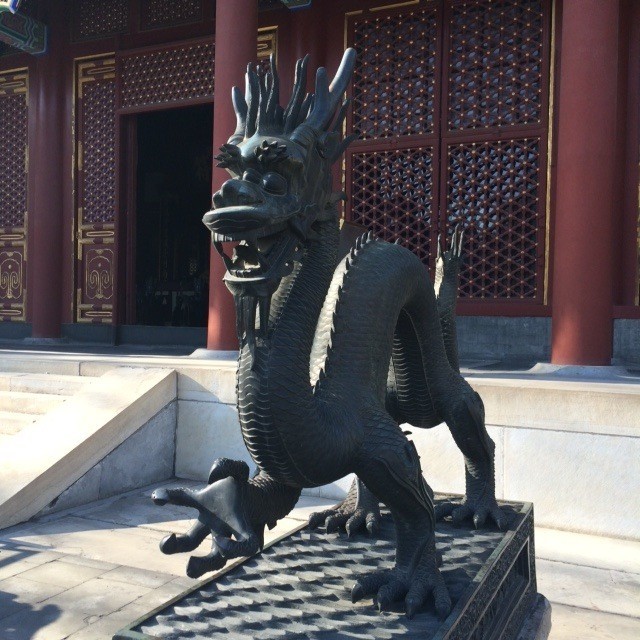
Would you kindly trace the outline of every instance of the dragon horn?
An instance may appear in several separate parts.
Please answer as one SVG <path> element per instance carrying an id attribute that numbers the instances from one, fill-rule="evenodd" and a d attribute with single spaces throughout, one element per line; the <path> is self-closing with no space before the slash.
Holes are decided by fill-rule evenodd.
<path id="1" fill-rule="evenodd" d="M 266 106 L 267 119 L 270 123 L 274 123 L 276 119 L 277 110 L 279 106 L 279 77 L 274 54 L 272 53 L 270 57 L 270 73 L 271 81 L 267 98 L 267 108 Z"/>
<path id="2" fill-rule="evenodd" d="M 233 144 L 237 144 L 243 140 L 245 135 L 248 109 L 247 103 L 239 88 L 234 86 L 232 89 L 232 100 L 237 121 L 236 129 L 232 136 L 229 138 L 228 143 Z"/>
<path id="3" fill-rule="evenodd" d="M 321 67 L 317 70 L 313 105 L 306 119 L 292 134 L 292 139 L 306 146 L 309 131 L 317 136 L 326 131 L 327 126 L 331 121 L 346 89 L 351 79 L 355 63 L 356 53 L 353 48 L 348 48 L 344 53 L 341 63 L 331 84 L 329 84 L 325 67 Z"/>
<path id="4" fill-rule="evenodd" d="M 305 91 L 307 75 L 307 67 L 309 59 L 308 53 L 304 58 L 297 60 L 296 67 L 294 85 L 291 97 L 284 114 L 284 130 L 285 134 L 289 134 L 294 130 L 297 125 L 305 95 Z"/>

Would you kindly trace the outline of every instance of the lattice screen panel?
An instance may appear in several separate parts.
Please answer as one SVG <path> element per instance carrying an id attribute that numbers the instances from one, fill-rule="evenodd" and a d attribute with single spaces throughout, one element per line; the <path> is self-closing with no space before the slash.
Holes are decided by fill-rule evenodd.
<path id="1" fill-rule="evenodd" d="M 381 138 L 393 136 L 428 134 L 434 130 L 434 121 L 437 14 L 437 9 L 435 3 L 426 8 L 398 15 L 368 14 L 354 18 L 351 26 L 353 45 L 358 52 L 358 62 L 354 73 L 352 95 L 353 100 L 352 115 L 354 132 L 358 133 L 359 139 Z"/>
<path id="2" fill-rule="evenodd" d="M 116 169 L 115 148 L 116 134 L 114 81 L 103 74 L 103 78 L 97 78 L 93 81 L 84 85 L 83 93 L 82 126 L 83 135 L 82 142 L 82 223 L 87 224 L 106 223 L 115 221 L 115 191 Z"/>
<path id="3" fill-rule="evenodd" d="M 26 87 L 26 72 L 19 75 L 21 79 L 16 79 L 16 74 L 0 74 L 0 121 L 1 125 L 0 146 L 1 169 L 0 174 L 0 226 L 4 228 L 9 227 L 24 227 L 27 208 L 26 153 L 27 137 L 27 112 L 26 93 L 17 93 L 14 88 L 8 89 L 7 84 L 19 84 Z"/>
<path id="4" fill-rule="evenodd" d="M 28 201 L 27 194 L 28 104 L 28 73 L 26 69 L 0 73 L 0 222 L 0 321 L 22 321 L 26 319 L 26 233 Z"/>
<path id="5" fill-rule="evenodd" d="M 539 123 L 542 116 L 543 16 L 541 0 L 476 0 L 452 3 L 450 16 L 448 120 L 450 130 L 471 129 L 519 124 Z"/>
<path id="6" fill-rule="evenodd" d="M 457 223 L 465 228 L 465 265 L 461 273 L 460 296 L 466 298 L 525 299 L 535 301 L 541 289 L 541 262 L 544 256 L 544 211 L 539 198 L 539 163 L 540 139 L 520 139 L 494 142 L 451 145 L 448 150 L 447 228 L 449 236 Z"/>
<path id="7" fill-rule="evenodd" d="M 72 22 L 72 36 L 74 41 L 80 41 L 101 38 L 127 32 L 129 25 L 129 7 L 130 3 L 126 0 L 74 0 L 71 18 Z"/>
<path id="8" fill-rule="evenodd" d="M 122 87 L 120 107 L 125 108 L 146 106 L 163 103 L 202 98 L 213 98 L 214 86 L 214 44 L 210 42 L 202 42 L 188 45 L 132 54 L 123 55 L 120 61 Z"/>
<path id="9" fill-rule="evenodd" d="M 77 247 L 77 279 L 76 320 L 80 322 L 113 322 L 115 258 L 116 174 L 116 160 L 115 155 L 116 131 L 115 59 L 111 56 L 106 56 L 76 62 L 76 151 Z"/>
<path id="10" fill-rule="evenodd" d="M 430 253 L 430 231 L 432 223 L 433 149 L 426 147 L 387 151 L 368 151 L 351 154 L 352 177 L 351 206 L 352 220 L 373 230 L 377 237 L 393 242 L 399 239 L 401 244 L 413 251 L 427 264 Z"/>
<path id="11" fill-rule="evenodd" d="M 379 236 L 393 241 L 397 236 L 428 265 L 436 234 L 450 235 L 457 222 L 464 224 L 466 263 L 462 273 L 460 296 L 467 299 L 540 304 L 545 301 L 546 167 L 550 25 L 548 0 L 422 0 L 408 6 L 364 9 L 347 16 L 347 42 L 358 50 L 348 131 L 359 134 L 347 166 L 347 185 L 353 184 L 347 215 L 354 221 L 366 225 Z M 428 172 L 416 169 L 417 151 L 430 149 Z M 404 179 L 406 194 L 399 198 Z"/>
<path id="12" fill-rule="evenodd" d="M 140 10 L 141 16 L 141 30 L 148 30 L 198 22 L 202 19 L 202 0 L 141 0 Z"/>

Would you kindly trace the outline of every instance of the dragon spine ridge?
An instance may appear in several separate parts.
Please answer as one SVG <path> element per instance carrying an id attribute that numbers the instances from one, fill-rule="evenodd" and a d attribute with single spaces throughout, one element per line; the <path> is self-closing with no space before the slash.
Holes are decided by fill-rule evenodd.
<path id="1" fill-rule="evenodd" d="M 332 347 L 335 335 L 341 298 L 351 268 L 362 251 L 371 243 L 377 242 L 377 239 L 371 230 L 355 238 L 355 242 L 344 259 L 344 272 L 341 277 L 332 311 L 331 325 L 323 359 L 325 364 L 330 357 Z M 317 382 L 314 386 L 314 394 L 322 387 L 322 383 L 326 380 L 326 372 L 323 364 L 319 370 L 317 377 Z"/>

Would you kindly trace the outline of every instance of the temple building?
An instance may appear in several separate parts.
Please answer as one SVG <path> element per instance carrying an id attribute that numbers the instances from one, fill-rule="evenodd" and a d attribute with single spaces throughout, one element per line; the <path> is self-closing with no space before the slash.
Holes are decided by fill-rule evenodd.
<path id="1" fill-rule="evenodd" d="M 226 174 L 211 159 L 235 128 L 230 87 L 243 85 L 247 61 L 263 65 L 274 54 L 284 86 L 290 86 L 297 58 L 310 53 L 310 68 L 326 66 L 333 74 L 347 45 L 358 54 L 345 133 L 357 136 L 334 180 L 345 191 L 344 220 L 371 229 L 379 238 L 400 242 L 417 254 L 433 275 L 439 236 L 444 242 L 458 224 L 465 229 L 465 257 L 458 308 L 462 357 L 493 356 L 550 360 L 555 364 L 605 365 L 640 361 L 639 246 L 640 3 L 630 0 L 346 0 L 14 0 L 0 2 L 0 340 L 67 340 L 94 343 L 180 344 L 225 351 L 236 348 L 233 302 L 222 281 L 223 268 L 200 221 Z"/>

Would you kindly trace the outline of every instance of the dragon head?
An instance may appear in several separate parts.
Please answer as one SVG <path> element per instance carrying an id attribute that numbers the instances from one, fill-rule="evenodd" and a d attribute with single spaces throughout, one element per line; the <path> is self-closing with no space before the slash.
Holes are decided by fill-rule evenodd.
<path id="1" fill-rule="evenodd" d="M 266 328 L 270 298 L 284 277 L 290 274 L 301 256 L 304 243 L 315 236 L 314 223 L 336 217 L 336 201 L 341 195 L 332 192 L 331 166 L 342 154 L 353 138 L 342 139 L 342 127 L 348 104 L 346 100 L 340 105 L 354 67 L 355 51 L 348 48 L 331 85 L 324 68 L 317 70 L 314 94 L 305 94 L 308 57 L 297 61 L 294 85 L 288 105 L 284 109 L 279 102 L 279 80 L 274 58 L 270 59 L 270 70 L 247 68 L 245 96 L 234 86 L 232 97 L 237 119 L 237 128 L 217 157 L 219 167 L 225 168 L 231 176 L 213 196 L 213 208 L 202 220 L 212 233 L 213 245 L 226 263 L 225 283 L 235 297 L 238 310 L 248 308 L 253 317 L 259 303 L 261 332 Z M 224 252 L 224 242 L 237 242 L 231 257 Z"/>

